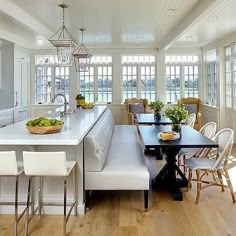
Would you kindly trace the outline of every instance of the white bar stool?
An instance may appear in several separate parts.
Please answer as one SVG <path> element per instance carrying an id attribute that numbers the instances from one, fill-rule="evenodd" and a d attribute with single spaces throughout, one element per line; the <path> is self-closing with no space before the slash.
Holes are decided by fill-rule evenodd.
<path id="1" fill-rule="evenodd" d="M 23 155 L 24 171 L 26 176 L 29 176 L 28 189 L 27 205 L 26 218 L 25 235 L 29 234 L 28 233 L 28 226 L 30 221 L 33 217 L 37 210 L 39 210 L 39 215 L 41 215 L 41 210 L 42 206 L 46 205 L 57 206 L 64 206 L 63 234 L 66 235 L 66 224 L 74 206 L 74 214 L 77 215 L 77 166 L 76 161 L 66 161 L 66 152 L 29 152 L 23 151 Z M 42 182 L 44 176 L 64 177 L 64 203 L 57 203 L 43 202 L 42 189 Z M 31 216 L 29 218 L 29 207 L 30 201 L 33 201 L 32 182 L 32 177 L 39 177 L 38 202 L 38 207 L 31 212 Z M 68 214 L 66 214 L 67 198 L 67 178 L 73 171 L 73 181 L 74 199 L 70 205 L 71 206 Z"/>
<path id="2" fill-rule="evenodd" d="M 19 177 L 23 172 L 23 163 L 21 162 L 17 162 L 16 160 L 16 156 L 15 151 L 3 151 L 1 152 L 0 153 L 0 177 L 15 177 L 15 201 L 13 202 L 0 202 L 0 205 L 14 205 L 15 207 L 15 214 L 14 231 L 14 235 L 17 235 L 17 227 L 18 223 L 26 211 L 26 207 L 20 215 L 18 215 L 18 205 L 22 205 L 25 204 L 26 206 L 26 202 L 18 202 L 18 193 Z"/>

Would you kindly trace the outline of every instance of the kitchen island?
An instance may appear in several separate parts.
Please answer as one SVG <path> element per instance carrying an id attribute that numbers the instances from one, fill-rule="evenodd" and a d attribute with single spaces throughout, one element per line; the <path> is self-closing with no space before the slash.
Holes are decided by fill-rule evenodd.
<path id="1" fill-rule="evenodd" d="M 19 122 L 9 126 L 0 129 L 0 151 L 15 150 L 17 155 L 17 160 L 22 162 L 22 151 L 65 151 L 67 156 L 67 160 L 73 160 L 77 161 L 78 167 L 78 214 L 83 215 L 85 210 L 84 201 L 84 190 L 83 181 L 84 172 L 83 168 L 84 164 L 83 147 L 83 140 L 86 135 L 106 109 L 106 106 L 96 106 L 92 109 L 77 109 L 76 113 L 67 114 L 64 118 L 58 118 L 64 121 L 64 126 L 60 133 L 42 135 L 30 134 L 25 125 L 27 120 Z M 43 191 L 45 200 L 58 202 L 63 200 L 63 182 L 59 180 L 49 179 L 45 178 Z M 14 186 L 13 181 L 9 178 L 2 178 L 1 181 L 0 195 L 2 200 L 14 200 Z M 26 201 L 27 185 L 27 179 L 24 175 L 20 178 L 19 201 Z M 45 214 L 59 214 L 63 211 L 58 207 L 47 206 L 43 208 Z M 9 206 L 0 206 L 0 213 L 8 213 L 12 212 L 13 207 Z M 69 181 L 68 192 L 68 200 L 72 199 L 72 183 Z M 37 194 L 35 194 L 35 199 L 37 204 Z"/>

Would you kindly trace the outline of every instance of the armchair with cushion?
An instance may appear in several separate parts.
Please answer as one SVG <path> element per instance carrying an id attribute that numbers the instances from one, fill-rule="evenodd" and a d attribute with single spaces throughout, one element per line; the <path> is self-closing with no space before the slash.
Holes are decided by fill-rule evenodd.
<path id="1" fill-rule="evenodd" d="M 136 114 L 146 113 L 150 113 L 150 111 L 148 111 L 148 101 L 147 99 L 137 98 L 130 98 L 125 100 L 126 108 L 128 115 L 128 124 L 132 125 L 136 123 Z"/>
<path id="2" fill-rule="evenodd" d="M 183 105 L 188 112 L 189 114 L 194 113 L 196 114 L 196 120 L 194 126 L 194 127 L 196 130 L 200 130 L 202 123 L 202 116 L 201 118 L 202 112 L 202 103 L 200 99 L 196 98 L 183 98 L 178 100 L 178 105 Z"/>

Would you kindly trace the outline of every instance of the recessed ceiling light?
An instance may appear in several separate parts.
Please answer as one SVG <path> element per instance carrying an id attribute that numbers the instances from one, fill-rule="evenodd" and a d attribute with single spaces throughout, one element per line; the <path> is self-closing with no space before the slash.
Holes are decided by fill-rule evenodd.
<path id="1" fill-rule="evenodd" d="M 169 7 L 168 12 L 173 12 L 177 9 L 171 8 L 170 8 Z"/>
<path id="2" fill-rule="evenodd" d="M 187 34 L 186 39 L 192 39 L 192 35 L 188 35 Z"/>

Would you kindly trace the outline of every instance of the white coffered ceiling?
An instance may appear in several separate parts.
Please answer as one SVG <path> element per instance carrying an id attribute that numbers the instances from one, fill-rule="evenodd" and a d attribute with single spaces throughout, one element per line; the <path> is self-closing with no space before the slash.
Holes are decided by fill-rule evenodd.
<path id="1" fill-rule="evenodd" d="M 90 48 L 167 48 L 171 46 L 203 46 L 219 38 L 236 31 L 236 19 L 235 15 L 236 5 L 236 0 L 127 0 L 24 0 L 0 0 L 0 38 L 8 39 L 21 44 L 30 48 L 50 48 L 51 46 L 47 40 L 62 24 L 62 9 L 56 6 L 61 3 L 65 3 L 69 5 L 69 9 L 65 9 L 65 24 L 75 38 L 80 38 L 79 28 L 84 27 L 87 29 L 85 33 L 84 42 Z"/>

